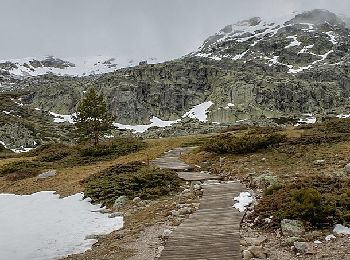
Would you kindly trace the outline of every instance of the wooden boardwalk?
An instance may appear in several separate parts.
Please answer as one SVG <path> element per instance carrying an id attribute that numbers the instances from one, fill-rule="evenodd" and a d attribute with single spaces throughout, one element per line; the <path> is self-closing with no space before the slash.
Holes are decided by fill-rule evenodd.
<path id="1" fill-rule="evenodd" d="M 232 207 L 234 197 L 239 195 L 240 192 L 245 190 L 245 187 L 239 183 L 232 183 L 205 185 L 203 196 L 200 201 L 200 206 L 198 211 L 197 211 L 187 219 L 171 234 L 159 259 L 164 260 L 230 260 L 241 259 L 239 230 L 243 214 Z"/>
<path id="2" fill-rule="evenodd" d="M 183 170 L 188 170 L 192 168 L 191 166 L 183 162 L 180 158 L 181 155 L 190 151 L 194 148 L 178 148 L 171 150 L 167 152 L 160 158 L 158 158 L 152 161 L 152 163 L 162 169 Z"/>
<path id="3" fill-rule="evenodd" d="M 199 209 L 187 219 L 171 234 L 159 259 L 164 260 L 231 260 L 242 259 L 240 249 L 240 224 L 244 214 L 232 207 L 234 203 L 233 198 L 239 196 L 239 193 L 246 190 L 244 186 L 238 182 L 210 184 L 203 185 L 203 195 L 200 201 Z M 212 179 L 218 179 L 218 177 L 204 172 L 193 172 L 187 171 L 193 167 L 181 161 L 180 156 L 184 153 L 188 152 L 193 148 L 177 148 L 166 153 L 164 156 L 153 161 L 154 164 L 160 168 L 177 170 L 178 176 L 182 179 L 191 182 L 191 188 L 194 181 L 204 181 Z"/>

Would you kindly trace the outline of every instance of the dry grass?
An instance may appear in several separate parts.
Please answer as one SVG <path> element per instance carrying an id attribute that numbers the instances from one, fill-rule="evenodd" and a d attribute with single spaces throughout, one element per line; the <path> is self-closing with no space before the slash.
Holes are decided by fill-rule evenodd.
<path id="1" fill-rule="evenodd" d="M 146 164 L 168 150 L 178 147 L 194 138 L 190 136 L 188 137 L 168 138 L 147 140 L 148 146 L 147 148 L 138 152 L 128 155 L 120 157 L 114 160 L 98 162 L 90 165 L 71 167 L 73 168 L 57 168 L 57 176 L 41 180 L 35 178 L 30 178 L 13 182 L 5 180 L 5 178 L 0 178 L 0 192 L 20 194 L 30 194 L 44 190 L 55 191 L 62 196 L 67 196 L 84 191 L 80 181 L 98 172 L 116 164 L 121 164 L 133 162 L 145 162 Z M 31 160 L 34 158 L 28 158 L 24 157 L 22 158 L 15 158 L 0 160 L 0 166 L 14 161 L 27 160 Z"/>
<path id="2" fill-rule="evenodd" d="M 350 141 L 344 141 L 336 143 L 329 143 L 302 145 L 288 145 L 277 148 L 264 150 L 252 154 L 244 155 L 221 155 L 221 156 L 206 152 L 195 152 L 186 156 L 185 159 L 188 163 L 201 166 L 205 170 L 209 170 L 215 173 L 225 175 L 233 179 L 237 177 L 243 180 L 248 180 L 249 174 L 254 174 L 258 175 L 267 171 L 286 179 L 317 174 L 323 174 L 327 175 L 341 172 L 345 164 L 350 162 Z M 304 130 L 296 129 L 297 130 L 288 129 L 282 133 L 286 133 L 288 137 L 300 137 L 304 132 Z M 313 163 L 317 160 L 325 160 L 325 165 L 319 167 Z"/>

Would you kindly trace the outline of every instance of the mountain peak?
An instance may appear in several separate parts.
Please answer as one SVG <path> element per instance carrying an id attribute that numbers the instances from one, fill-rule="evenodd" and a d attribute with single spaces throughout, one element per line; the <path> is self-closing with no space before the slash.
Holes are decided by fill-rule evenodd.
<path id="1" fill-rule="evenodd" d="M 341 26 L 345 26 L 345 23 L 342 18 L 335 14 L 327 10 L 321 9 L 313 9 L 315 10 L 308 11 L 301 13 L 297 14 L 293 19 L 287 22 L 289 24 L 295 24 L 308 23 L 316 25 L 320 25 L 326 23 L 327 23 L 333 26 L 339 25 Z"/>
<path id="2" fill-rule="evenodd" d="M 227 61 L 231 60 L 242 63 L 251 62 L 258 63 L 264 66 L 271 67 L 278 67 L 279 70 L 294 74 L 315 68 L 325 66 L 329 66 L 341 63 L 349 59 L 349 49 L 350 43 L 349 39 L 350 31 L 345 25 L 344 18 L 326 10 L 316 9 L 311 11 L 294 13 L 289 16 L 274 19 L 269 21 L 256 17 L 227 26 L 216 34 L 208 38 L 199 49 L 198 51 L 190 54 L 189 57 L 196 57 L 207 58 L 219 61 L 223 59 Z"/>

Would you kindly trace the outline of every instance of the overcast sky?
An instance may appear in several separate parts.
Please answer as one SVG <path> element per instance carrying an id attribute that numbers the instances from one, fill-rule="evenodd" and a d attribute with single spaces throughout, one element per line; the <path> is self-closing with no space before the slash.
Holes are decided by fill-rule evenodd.
<path id="1" fill-rule="evenodd" d="M 203 40 L 225 26 L 239 20 L 255 16 L 282 16 L 296 10 L 308 10 L 316 8 L 326 9 L 350 16 L 350 0 L 200 0 L 0 0 L 0 59 L 17 58 L 35 56 L 53 55 L 58 57 L 108 55 L 134 58 L 141 57 L 156 57 L 162 59 L 168 59 L 184 55 L 199 47 Z"/>

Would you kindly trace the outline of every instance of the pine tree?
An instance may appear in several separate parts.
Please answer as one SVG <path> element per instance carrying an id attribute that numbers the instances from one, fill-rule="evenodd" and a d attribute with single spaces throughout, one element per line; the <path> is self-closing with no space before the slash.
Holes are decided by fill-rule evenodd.
<path id="1" fill-rule="evenodd" d="M 92 141 L 95 147 L 97 146 L 101 137 L 106 134 L 110 133 L 110 131 L 113 127 L 112 124 L 116 117 L 109 113 L 107 109 L 107 105 L 103 98 L 102 94 L 98 94 L 94 88 L 90 88 L 81 101 L 78 106 L 76 115 L 74 119 L 76 130 L 78 137 L 81 142 L 86 141 Z"/>

